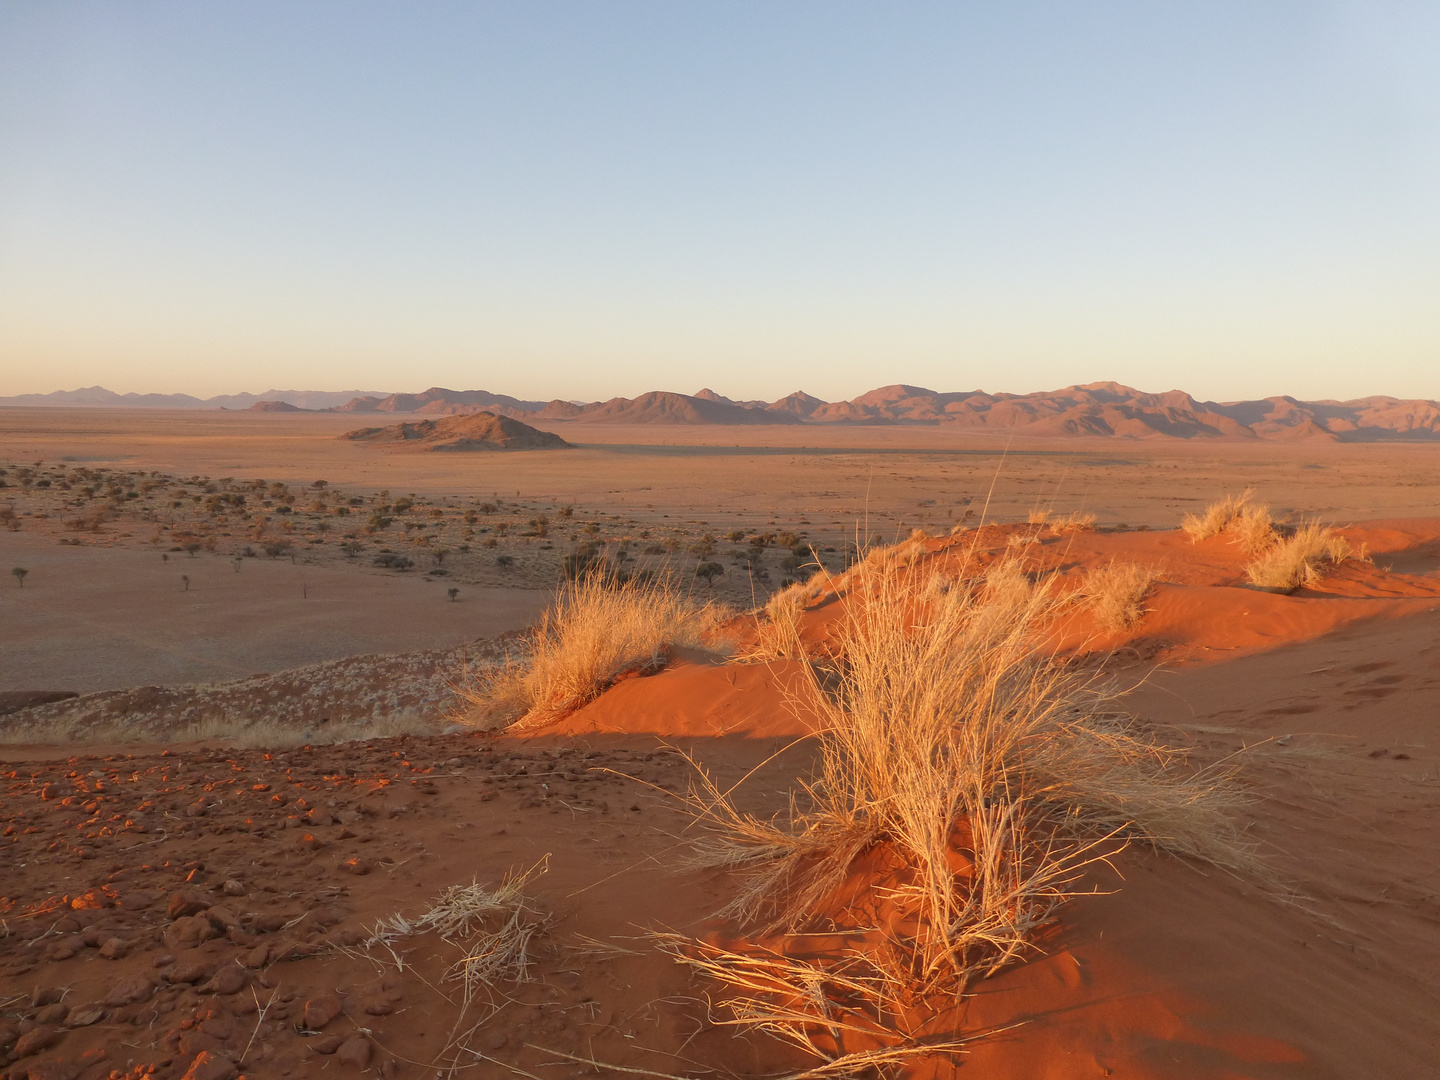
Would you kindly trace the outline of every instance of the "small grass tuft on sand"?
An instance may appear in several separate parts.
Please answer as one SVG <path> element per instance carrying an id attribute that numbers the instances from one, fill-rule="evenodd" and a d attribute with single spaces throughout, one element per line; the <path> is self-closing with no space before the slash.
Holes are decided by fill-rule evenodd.
<path id="1" fill-rule="evenodd" d="M 1254 495 L 1253 489 L 1247 489 L 1239 495 L 1229 495 L 1209 505 L 1201 515 L 1186 514 L 1180 527 L 1196 542 L 1221 534 L 1231 527 L 1249 506 Z"/>
<path id="2" fill-rule="evenodd" d="M 1099 625 L 1108 632 L 1119 633 L 1133 629 L 1141 620 L 1145 612 L 1144 599 L 1158 578 L 1158 573 L 1152 568 L 1129 562 L 1114 562 L 1089 571 L 1074 597 L 1077 601 L 1092 612 Z"/>
<path id="3" fill-rule="evenodd" d="M 455 718 L 461 723 L 493 730 L 513 723 L 540 724 L 559 719 L 594 699 L 622 673 L 638 670 L 646 673 L 663 667 L 669 647 L 715 645 L 715 632 L 731 613 L 723 605 L 695 600 L 667 576 L 638 577 L 624 582 L 599 574 L 587 574 L 564 584 L 526 640 L 527 654 L 473 677 L 470 683 L 456 689 L 469 706 Z"/>
<path id="4" fill-rule="evenodd" d="M 1089 532 L 1094 531 L 1097 518 L 1094 513 L 1075 511 L 1065 517 L 1051 518 L 1047 523 L 1050 530 L 1053 534 L 1058 536 L 1081 532 Z"/>
<path id="5" fill-rule="evenodd" d="M 1317 584 L 1324 576 L 1321 567 L 1326 564 L 1337 565 L 1354 554 L 1348 540 L 1330 528 L 1312 522 L 1301 526 L 1294 534 L 1273 544 L 1257 559 L 1246 566 L 1245 571 L 1249 581 L 1258 587 L 1289 591 Z"/>

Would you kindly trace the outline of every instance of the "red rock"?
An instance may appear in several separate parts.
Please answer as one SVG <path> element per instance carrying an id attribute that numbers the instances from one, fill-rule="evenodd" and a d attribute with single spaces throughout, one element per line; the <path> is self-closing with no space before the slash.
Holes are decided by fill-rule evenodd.
<path id="1" fill-rule="evenodd" d="M 155 894 L 142 890 L 128 892 L 121 898 L 119 906 L 126 910 L 143 910 L 149 907 L 155 900 Z"/>
<path id="2" fill-rule="evenodd" d="M 69 1007 L 61 1001 L 46 1006 L 37 1011 L 33 1018 L 37 1025 L 56 1025 L 64 1022 L 69 1013 Z"/>
<path id="3" fill-rule="evenodd" d="M 103 1000 L 104 1006 L 117 1007 L 148 1000 L 154 988 L 152 981 L 143 975 L 133 975 L 115 984 Z"/>
<path id="4" fill-rule="evenodd" d="M 197 946 L 215 935 L 209 919 L 199 916 L 182 916 L 174 921 L 165 931 L 165 942 L 168 948 L 177 950 Z"/>
<path id="5" fill-rule="evenodd" d="M 18 1039 L 12 1052 L 15 1058 L 20 1059 L 37 1053 L 49 1047 L 58 1041 L 64 1034 L 51 1027 L 45 1026 L 37 1026 Z"/>
<path id="6" fill-rule="evenodd" d="M 237 928 L 239 924 L 238 918 L 226 908 L 218 906 L 213 906 L 200 913 L 202 917 L 206 918 L 215 929 L 224 932 Z"/>
<path id="7" fill-rule="evenodd" d="M 208 965 L 195 961 L 181 961 L 166 971 L 164 978 L 173 984 L 187 983 L 192 984 L 197 983 L 209 977 L 211 970 Z"/>
<path id="8" fill-rule="evenodd" d="M 209 982 L 200 987 L 200 993 L 211 993 L 221 995 L 228 995 L 236 993 L 243 989 L 248 980 L 244 970 L 232 963 L 222 967 Z"/>
<path id="9" fill-rule="evenodd" d="M 337 1061 L 357 1069 L 363 1069 L 369 1066 L 372 1054 L 372 1047 L 370 1041 L 363 1035 L 356 1033 L 347 1038 L 340 1046 L 336 1054 Z"/>
<path id="10" fill-rule="evenodd" d="M 129 946 L 124 940 L 117 937 L 107 938 L 100 946 L 99 953 L 104 958 L 113 960 L 123 958 L 129 952 Z"/>
<path id="11" fill-rule="evenodd" d="M 335 995 L 324 995 L 307 1000 L 305 1004 L 303 1018 L 304 1026 L 312 1030 L 321 1030 L 344 1010 L 342 1004 Z"/>
<path id="12" fill-rule="evenodd" d="M 193 1060 L 181 1080 L 234 1080 L 240 1074 L 235 1064 L 226 1057 L 207 1051 L 200 1051 Z"/>
<path id="13" fill-rule="evenodd" d="M 72 958 L 83 948 L 81 940 L 77 937 L 68 935 L 49 944 L 46 948 L 44 953 L 46 960 L 53 962 L 60 962 Z"/>
<path id="14" fill-rule="evenodd" d="M 336 1054 L 343 1042 L 340 1035 L 319 1035 L 306 1040 L 306 1047 L 316 1053 L 326 1055 Z"/>
<path id="15" fill-rule="evenodd" d="M 71 1011 L 66 1021 L 67 1026 L 73 1028 L 90 1026 L 105 1017 L 105 1009 L 100 1005 L 94 1003 L 80 1006 Z"/>
<path id="16" fill-rule="evenodd" d="M 66 991 L 60 987 L 36 987 L 32 990 L 30 1002 L 32 1008 L 39 1008 L 62 1000 Z"/>
<path id="17" fill-rule="evenodd" d="M 343 861 L 338 865 L 338 869 L 345 873 L 357 876 L 363 876 L 369 874 L 371 870 L 370 862 L 358 857 L 352 857 Z"/>
<path id="18" fill-rule="evenodd" d="M 192 916 L 210 906 L 210 897 L 202 891 L 193 887 L 182 889 L 174 893 L 170 898 L 167 909 L 168 916 L 173 919 L 185 916 Z"/>
<path id="19" fill-rule="evenodd" d="M 245 886 L 239 881 L 234 879 L 227 879 L 222 886 L 222 891 L 225 896 L 232 897 L 242 896 L 246 894 Z"/>
<path id="20" fill-rule="evenodd" d="M 246 967 L 256 969 L 263 967 L 267 961 L 269 950 L 268 944 L 260 943 L 245 953 L 241 959 L 241 963 Z"/>
<path id="21" fill-rule="evenodd" d="M 13 1072 L 12 1075 L 25 1080 L 74 1080 L 78 1071 L 75 1067 L 59 1061 L 45 1061 L 31 1064 L 21 1072 Z"/>
<path id="22" fill-rule="evenodd" d="M 371 997 L 364 1002 L 363 1009 L 366 1014 L 374 1016 L 389 1015 L 393 1010 L 392 1004 L 383 997 Z"/>

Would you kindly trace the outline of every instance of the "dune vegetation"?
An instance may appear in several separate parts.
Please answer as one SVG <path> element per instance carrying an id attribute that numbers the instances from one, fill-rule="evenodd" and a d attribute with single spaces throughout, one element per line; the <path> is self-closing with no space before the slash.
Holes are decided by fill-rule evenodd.
<path id="1" fill-rule="evenodd" d="M 1313 522 L 1303 525 L 1290 536 L 1277 540 L 1244 569 L 1248 580 L 1256 586 L 1288 591 L 1316 584 L 1323 576 L 1322 567 L 1326 564 L 1337 565 L 1355 554 L 1347 539 L 1330 528 Z"/>
<path id="2" fill-rule="evenodd" d="M 623 582 L 611 574 L 583 574 L 562 584 L 553 602 L 525 638 L 523 651 L 498 667 L 474 673 L 457 691 L 466 705 L 455 719 L 472 726 L 493 729 L 516 723 L 539 724 L 558 719 L 591 701 L 626 671 L 650 672 L 664 666 L 667 651 L 673 646 L 696 647 L 715 643 L 715 631 L 732 613 L 723 605 L 699 601 L 681 590 L 669 574 L 643 575 Z"/>
<path id="3" fill-rule="evenodd" d="M 1156 569 L 1129 562 L 1112 562 L 1107 566 L 1098 567 L 1088 572 L 1075 595 L 1076 600 L 1091 611 L 1101 627 L 1110 633 L 1120 633 L 1131 629 L 1139 623 L 1144 614 L 1144 599 L 1158 578 Z"/>
<path id="4" fill-rule="evenodd" d="M 1059 662 L 1042 648 L 1046 628 L 1067 603 L 1049 581 L 1031 582 L 1012 560 L 998 564 L 987 574 L 934 589 L 924 569 L 893 551 L 852 569 L 834 656 L 812 667 L 803 702 L 820 720 L 817 775 L 796 792 L 788 818 L 766 821 L 746 814 L 702 775 L 693 799 L 697 814 L 712 827 L 695 856 L 701 865 L 731 870 L 740 882 L 736 896 L 722 913 L 744 927 L 750 942 L 725 946 L 666 938 L 661 944 L 731 990 L 730 1021 L 778 1032 L 831 1062 L 826 1070 L 875 1064 L 938 1049 L 908 1026 L 906 1015 L 930 1001 L 952 1001 L 970 985 L 1031 953 L 1039 931 L 1073 892 L 1085 867 L 1135 842 L 1236 870 L 1255 867 L 1255 857 L 1233 814 L 1241 800 L 1227 770 L 1186 772 L 1183 753 L 1162 744 L 1114 710 L 1114 690 L 1100 678 Z M 809 950 L 803 960 L 781 944 L 755 948 L 758 939 L 826 931 L 861 937 L 864 947 L 831 954 Z M 861 865 L 885 867 L 888 889 L 866 889 L 863 903 L 846 883 Z M 847 1023 L 872 1043 L 859 1057 L 841 1054 L 835 1031 Z M 1132 605 L 1149 571 L 1120 568 Z"/>

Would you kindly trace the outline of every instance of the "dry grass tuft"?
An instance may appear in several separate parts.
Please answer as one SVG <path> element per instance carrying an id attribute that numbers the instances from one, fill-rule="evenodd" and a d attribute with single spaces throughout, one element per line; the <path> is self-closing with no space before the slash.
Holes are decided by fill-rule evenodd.
<path id="1" fill-rule="evenodd" d="M 1035 583 L 1019 558 L 999 558 L 988 567 L 983 579 L 986 603 L 1025 609 L 1032 601 L 1035 593 Z"/>
<path id="2" fill-rule="evenodd" d="M 800 637 L 799 618 L 804 609 L 823 595 L 831 583 L 829 575 L 821 571 L 805 582 L 798 582 L 773 594 L 763 608 L 763 617 L 756 615 L 756 644 L 737 658 L 744 662 L 766 662 L 779 659 L 805 657 L 805 649 Z"/>
<path id="3" fill-rule="evenodd" d="M 736 871 L 742 887 L 724 913 L 766 933 L 820 932 L 882 935 L 872 948 L 828 960 L 796 961 L 776 986 L 739 999 L 734 1022 L 776 1030 L 778 1009 L 812 1041 L 846 1017 L 864 1015 L 897 1045 L 910 1041 L 896 1019 L 904 1009 L 937 996 L 948 999 L 1034 948 L 1035 935 L 1070 894 L 1083 867 L 1134 840 L 1236 870 L 1254 867 L 1254 854 L 1231 817 L 1238 800 L 1224 771 L 1182 774 L 1183 754 L 1157 743 L 1109 707 L 1114 694 L 1095 677 L 1053 661 L 1037 647 L 1063 602 L 1049 582 L 1031 584 L 1014 564 L 1001 563 L 988 580 L 958 582 L 938 596 L 915 571 L 893 565 L 847 596 L 838 667 L 813 671 L 803 704 L 823 720 L 818 775 L 797 794 L 787 821 L 763 821 L 741 812 L 702 774 L 693 799 L 715 831 L 696 854 L 702 864 Z M 835 901 L 858 862 L 881 852 L 896 866 L 885 889 L 866 892 L 885 911 L 863 912 Z M 715 965 L 738 972 L 748 961 L 693 948 L 683 954 L 725 982 Z"/>
<path id="4" fill-rule="evenodd" d="M 1065 517 L 1051 519 L 1048 523 L 1050 531 L 1056 536 L 1080 532 L 1089 532 L 1095 529 L 1096 515 L 1088 512 L 1075 511 Z"/>
<path id="5" fill-rule="evenodd" d="M 466 724 L 492 729 L 514 723 L 540 724 L 559 719 L 596 697 L 622 673 L 635 670 L 657 670 L 664 665 L 666 650 L 672 646 L 699 646 L 708 642 L 729 613 L 722 605 L 696 602 L 667 577 L 636 579 L 621 583 L 600 575 L 586 575 L 564 585 L 527 640 L 528 655 L 521 659 L 508 659 L 504 667 L 479 674 L 471 685 L 456 689 L 470 707 L 456 719 Z"/>
<path id="6" fill-rule="evenodd" d="M 1270 514 L 1268 505 L 1245 505 L 1226 530 L 1231 536 L 1232 542 L 1238 544 L 1247 555 L 1255 556 L 1269 548 L 1280 538 Z"/>
<path id="7" fill-rule="evenodd" d="M 1202 515 L 1187 514 L 1182 522 L 1182 529 L 1196 542 L 1221 534 L 1231 527 L 1245 511 L 1254 495 L 1253 489 L 1247 489 L 1238 496 L 1228 495 L 1207 507 Z"/>
<path id="8" fill-rule="evenodd" d="M 1261 587 L 1292 591 L 1301 587 L 1314 585 L 1324 576 L 1320 568 L 1324 563 L 1339 564 L 1354 554 L 1348 540 L 1330 528 L 1313 522 L 1301 526 L 1292 536 L 1276 542 L 1257 559 L 1245 567 L 1246 574 L 1251 583 Z"/>
<path id="9" fill-rule="evenodd" d="M 1155 569 L 1128 562 L 1113 563 L 1109 565 L 1089 571 L 1075 595 L 1076 600 L 1091 611 L 1102 628 L 1113 633 L 1130 630 L 1140 622 L 1145 612 L 1143 601 L 1159 576 Z"/>

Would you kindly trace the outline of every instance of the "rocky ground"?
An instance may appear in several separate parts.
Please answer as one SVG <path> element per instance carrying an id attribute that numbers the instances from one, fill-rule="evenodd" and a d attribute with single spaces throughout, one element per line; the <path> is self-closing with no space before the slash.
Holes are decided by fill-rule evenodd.
<path id="1" fill-rule="evenodd" d="M 665 789 L 682 787 L 688 766 L 676 756 L 642 748 L 510 744 L 458 735 L 277 752 L 195 748 L 17 763 L 4 772 L 0 832 L 0 1075 L 5 1078 L 206 1077 L 320 1075 L 436 1076 L 435 1068 L 490 1063 L 481 1076 L 614 1051 L 635 1059 L 634 1041 L 674 1049 L 684 1010 L 656 1003 L 681 986 L 678 976 L 639 941 L 632 888 L 645 890 L 647 914 L 657 914 L 644 881 L 675 815 Z M 398 913 L 418 916 L 445 885 L 501 880 L 506 873 L 538 868 L 533 963 L 527 981 L 506 984 L 502 996 L 469 1002 L 445 976 L 459 953 L 432 934 L 367 947 L 376 923 Z M 563 865 L 547 875 L 547 856 L 564 848 Z M 545 1075 L 579 1075 L 574 1061 Z M 620 881 L 631 863 L 649 870 Z"/>
<path id="2" fill-rule="evenodd" d="M 358 656 L 214 685 L 146 686 L 88 694 L 28 705 L 26 694 L 14 694 L 10 710 L 0 701 L 0 743 L 59 742 L 70 739 L 146 742 L 225 737 L 268 746 L 331 742 L 410 730 L 429 733 L 445 728 L 465 705 L 456 692 L 469 674 L 523 651 L 522 635 L 510 635 L 497 639 L 479 640 L 458 648 L 391 655 Z"/>

